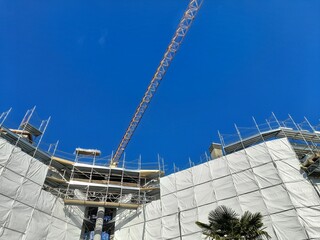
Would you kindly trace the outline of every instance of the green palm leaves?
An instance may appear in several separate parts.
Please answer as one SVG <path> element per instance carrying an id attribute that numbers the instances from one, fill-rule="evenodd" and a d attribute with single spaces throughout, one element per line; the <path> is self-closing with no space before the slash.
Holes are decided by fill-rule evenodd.
<path id="1" fill-rule="evenodd" d="M 197 221 L 196 224 L 201 228 L 204 235 L 209 239 L 222 240 L 228 239 L 241 240 L 269 239 L 271 238 L 268 233 L 264 229 L 262 221 L 262 217 L 261 213 L 252 213 L 247 211 L 239 218 L 237 213 L 233 210 L 225 206 L 219 206 L 214 210 L 210 212 L 208 218 L 209 224 L 202 223 Z"/>

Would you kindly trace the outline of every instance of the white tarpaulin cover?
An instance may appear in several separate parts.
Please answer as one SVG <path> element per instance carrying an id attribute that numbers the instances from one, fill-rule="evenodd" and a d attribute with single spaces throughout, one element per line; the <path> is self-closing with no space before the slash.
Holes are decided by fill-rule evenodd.
<path id="1" fill-rule="evenodd" d="M 150 203 L 135 211 L 118 211 L 116 223 L 115 240 L 133 239 L 138 240 L 169 239 L 190 240 L 201 239 L 201 230 L 196 226 L 195 221 L 207 222 L 208 213 L 219 205 L 225 205 L 232 208 L 240 214 L 248 210 L 252 212 L 261 212 L 264 216 L 263 220 L 269 234 L 275 239 L 299 240 L 304 239 L 320 239 L 320 199 L 314 187 L 300 170 L 300 163 L 287 139 L 283 138 L 262 143 L 228 155 L 165 177 L 160 179 L 161 199 Z"/>
<path id="2" fill-rule="evenodd" d="M 50 193 L 43 190 L 42 189 L 48 169 L 48 167 L 36 159 L 21 151 L 21 149 L 12 145 L 0 137 L 0 240 L 7 240 L 78 240 L 80 236 L 81 228 L 84 215 L 83 209 L 76 207 L 64 206 L 62 199 L 58 198 Z"/>

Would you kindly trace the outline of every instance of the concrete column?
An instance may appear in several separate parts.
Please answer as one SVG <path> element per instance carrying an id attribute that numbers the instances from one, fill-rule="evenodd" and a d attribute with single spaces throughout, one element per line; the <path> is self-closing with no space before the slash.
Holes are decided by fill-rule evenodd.
<path id="1" fill-rule="evenodd" d="M 95 226 L 94 235 L 94 240 L 101 240 L 102 231 L 103 227 L 103 223 L 105 211 L 105 208 L 103 207 L 98 207 L 97 213 L 97 217 Z"/>

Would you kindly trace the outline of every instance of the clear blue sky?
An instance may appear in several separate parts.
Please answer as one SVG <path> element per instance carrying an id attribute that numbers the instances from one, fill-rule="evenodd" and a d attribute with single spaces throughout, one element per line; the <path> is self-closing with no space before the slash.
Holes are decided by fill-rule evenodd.
<path id="1" fill-rule="evenodd" d="M 36 105 L 38 114 L 43 118 L 53 116 L 44 140 L 49 143 L 60 139 L 60 149 L 72 153 L 75 147 L 98 148 L 106 155 L 116 148 L 168 44 L 189 1 L 150 0 L 61 1 L 22 1 L 0 0 L 0 77 L 1 81 L 0 112 L 14 107 L 8 122 L 12 128 L 20 121 L 26 110 Z M 189 157 L 196 163 L 212 141 L 217 141 L 217 130 L 226 133 L 234 133 L 233 124 L 252 126 L 251 116 L 255 116 L 259 122 L 270 116 L 272 110 L 281 118 L 287 118 L 288 112 L 300 121 L 305 115 L 314 123 L 319 123 L 320 55 L 320 0 L 269 0 L 255 1 L 223 0 L 205 0 L 196 20 L 126 150 L 128 159 L 133 160 L 141 154 L 144 161 L 155 161 L 158 152 L 164 157 L 169 168 L 175 163 L 182 168 L 186 165 Z"/>

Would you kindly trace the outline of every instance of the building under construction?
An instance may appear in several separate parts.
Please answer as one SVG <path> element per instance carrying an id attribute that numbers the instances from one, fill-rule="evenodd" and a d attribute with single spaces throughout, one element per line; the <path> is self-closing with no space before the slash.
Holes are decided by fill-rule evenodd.
<path id="1" fill-rule="evenodd" d="M 110 166 L 111 157 L 101 158 L 99 150 L 77 148 L 72 158 L 66 154 L 62 154 L 57 149 L 58 143 L 48 145 L 46 149 L 42 148 L 42 139 L 50 119 L 44 120 L 32 121 L 35 109 L 28 110 L 18 129 L 6 127 L 5 122 L 11 110 L 5 112 L 1 115 L 0 148 L 0 167 L 1 173 L 0 178 L 1 226 L 0 239 L 79 239 L 81 234 L 84 236 L 94 230 L 97 221 L 101 218 L 105 224 L 101 223 L 101 231 L 113 236 L 114 221 L 111 221 L 115 215 L 114 209 L 137 209 L 140 205 L 160 198 L 159 179 L 163 174 L 161 163 L 157 163 L 155 169 L 142 169 L 141 159 L 133 166 L 122 160 L 121 167 Z"/>
<path id="2" fill-rule="evenodd" d="M 236 134 L 227 135 L 219 134 L 220 143 L 213 143 L 210 147 L 210 156 L 201 164 L 164 176 L 164 165 L 162 159 L 158 158 L 155 164 L 148 165 L 140 160 L 133 161 L 134 166 L 122 156 L 124 151 L 188 31 L 202 4 L 202 0 L 191 0 L 167 49 L 115 153 L 103 158 L 99 149 L 76 148 L 73 155 L 58 151 L 58 142 L 52 144 L 44 145 L 42 140 L 50 120 L 34 119 L 35 108 L 28 110 L 20 124 L 16 127 L 6 123 L 12 109 L 0 114 L 0 240 L 45 240 L 111 239 L 118 240 L 189 240 L 202 239 L 201 229 L 196 226 L 195 221 L 207 222 L 208 213 L 221 204 L 233 209 L 239 214 L 249 211 L 262 213 L 266 230 L 273 239 L 285 240 L 320 239 L 320 125 L 313 125 L 306 118 L 299 124 L 290 116 L 286 121 L 279 121 L 274 114 L 261 125 L 253 119 L 254 127 L 248 128 L 240 128 L 236 126 Z"/>
<path id="3" fill-rule="evenodd" d="M 263 213 L 263 220 L 272 239 L 320 239 L 320 190 L 319 186 L 320 166 L 319 150 L 320 138 L 320 125 L 314 126 L 305 118 L 302 123 L 297 123 L 290 117 L 284 121 L 278 121 L 275 114 L 262 125 L 255 124 L 254 128 L 244 128 L 236 127 L 236 134 L 232 135 L 219 134 L 220 142 L 212 144 L 210 148 L 211 156 L 203 163 L 164 177 L 163 162 L 159 159 L 156 167 L 149 169 L 142 168 L 143 164 L 138 160 L 135 169 L 123 162 L 120 167 L 110 167 L 111 157 L 100 157 L 100 150 L 76 148 L 73 158 L 64 156 L 57 149 L 57 144 L 50 144 L 46 150 L 43 146 L 42 139 L 50 119 L 40 121 L 39 127 L 31 121 L 34 109 L 30 109 L 18 127 L 12 128 L 5 124 L 10 111 L 5 112 L 1 115 L 0 150 L 0 239 L 90 239 L 90 232 L 95 231 L 100 240 L 103 234 L 117 240 L 134 239 L 201 239 L 201 231 L 194 222 L 199 221 L 206 222 L 209 211 L 220 205 L 226 205 L 241 214 L 247 210 Z"/>

